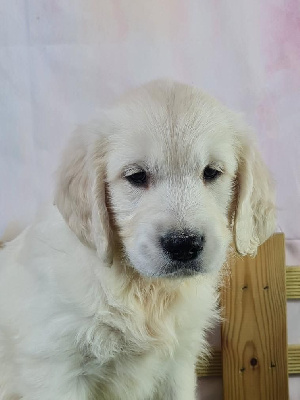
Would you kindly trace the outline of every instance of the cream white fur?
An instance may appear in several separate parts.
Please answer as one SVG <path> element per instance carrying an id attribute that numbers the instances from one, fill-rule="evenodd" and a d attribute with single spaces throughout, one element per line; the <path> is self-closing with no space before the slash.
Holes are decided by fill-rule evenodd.
<path id="1" fill-rule="evenodd" d="M 101 116 L 100 121 L 78 129 L 72 137 L 64 155 L 58 174 L 55 205 L 45 212 L 17 238 L 0 250 L 0 400 L 28 400 L 148 399 L 181 400 L 195 399 L 195 381 L 194 366 L 197 356 L 207 351 L 205 333 L 217 317 L 217 296 L 218 272 L 225 261 L 228 249 L 233 239 L 240 254 L 255 254 L 258 245 L 270 236 L 274 229 L 273 193 L 267 171 L 257 151 L 248 129 L 239 118 L 206 94 L 192 87 L 169 81 L 156 81 L 132 91 Z M 173 277 L 167 272 L 168 262 L 160 247 L 158 238 L 169 230 L 185 228 L 200 231 L 206 239 L 201 258 L 201 273 L 197 275 Z M 138 167 L 146 168 L 151 178 L 148 188 L 133 187 L 124 177 L 124 172 Z M 207 164 L 222 170 L 222 175 L 213 182 L 204 182 L 202 175 Z"/>

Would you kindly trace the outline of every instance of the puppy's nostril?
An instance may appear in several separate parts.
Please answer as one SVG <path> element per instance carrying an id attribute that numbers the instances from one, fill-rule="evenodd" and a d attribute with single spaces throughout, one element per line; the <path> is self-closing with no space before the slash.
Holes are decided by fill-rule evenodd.
<path id="1" fill-rule="evenodd" d="M 171 232 L 161 238 L 161 244 L 164 251 L 174 261 L 180 261 L 184 262 L 192 260 L 196 258 L 203 249 L 204 241 L 204 236 L 202 236 L 186 232 L 187 231 L 174 231 L 176 232 Z"/>

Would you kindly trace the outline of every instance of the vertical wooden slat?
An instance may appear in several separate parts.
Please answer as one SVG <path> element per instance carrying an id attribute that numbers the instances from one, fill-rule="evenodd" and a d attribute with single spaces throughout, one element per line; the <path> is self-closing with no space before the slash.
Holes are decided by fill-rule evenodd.
<path id="1" fill-rule="evenodd" d="M 234 256 L 231 262 L 231 273 L 224 286 L 221 297 L 224 311 L 224 322 L 222 326 L 222 340 L 224 400 L 288 400 L 287 339 L 286 316 L 285 265 L 284 234 L 276 234 L 260 247 L 256 258 Z"/>

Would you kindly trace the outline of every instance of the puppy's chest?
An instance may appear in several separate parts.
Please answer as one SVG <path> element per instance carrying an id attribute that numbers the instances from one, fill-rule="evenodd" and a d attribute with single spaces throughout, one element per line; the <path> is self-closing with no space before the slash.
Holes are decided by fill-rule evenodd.
<path id="1" fill-rule="evenodd" d="M 197 320 L 193 314 L 192 310 L 188 310 L 183 301 L 165 299 L 160 301 L 147 301 L 133 308 L 129 314 L 120 318 L 124 320 L 123 324 L 127 328 L 123 332 L 124 348 L 124 352 L 131 352 L 141 354 L 149 352 L 157 355 L 161 353 L 165 355 L 172 355 L 178 346 L 183 346 L 186 338 L 191 330 L 197 330 L 198 325 Z"/>
<path id="2" fill-rule="evenodd" d="M 95 394 L 101 399 L 120 399 L 127 400 L 149 398 L 159 383 L 165 380 L 174 366 L 182 363 L 182 357 L 192 360 L 190 356 L 195 357 L 203 344 L 203 329 L 208 322 L 201 312 L 201 303 L 190 291 L 187 298 L 152 298 L 139 302 L 132 301 L 120 307 L 108 307 L 100 312 L 95 319 L 95 326 L 86 339 L 88 347 L 82 363 L 82 373 L 88 381 L 91 387 L 95 388 Z"/>
<path id="3" fill-rule="evenodd" d="M 194 340 L 195 335 L 189 336 L 190 328 L 197 329 L 194 322 L 187 325 L 186 317 L 182 319 L 182 315 L 174 310 L 166 310 L 167 312 L 160 314 L 144 313 L 140 308 L 134 314 L 120 315 L 112 321 L 103 322 L 99 327 L 97 344 L 102 346 L 94 349 L 94 357 L 86 359 L 85 374 L 91 377 L 97 376 L 96 393 L 101 394 L 104 399 L 119 398 L 116 394 L 119 387 L 123 387 L 126 392 L 133 394 L 135 390 L 142 390 L 141 383 L 146 375 L 148 384 L 148 390 L 153 387 L 167 375 L 171 360 L 177 357 L 177 350 L 183 348 L 190 352 L 194 351 L 197 347 Z M 129 398 L 142 398 L 147 397 L 147 392 L 135 396 Z M 120 398 L 128 399 L 124 394 Z M 193 321 L 193 318 L 188 320 Z"/>
<path id="4" fill-rule="evenodd" d="M 201 325 L 204 321 L 199 318 L 199 313 L 195 316 L 195 312 L 188 307 L 183 307 L 181 302 L 180 308 L 172 303 L 166 306 L 156 303 L 150 303 L 145 306 L 145 304 L 137 304 L 133 307 L 127 309 L 117 310 L 119 309 L 110 310 L 106 317 L 99 318 L 90 346 L 89 353 L 96 357 L 101 363 L 125 363 L 127 359 L 131 360 L 136 357 L 145 359 L 155 357 L 160 359 L 172 357 L 178 348 L 186 347 L 187 352 L 197 346 L 198 342 L 197 337 L 201 338 Z"/>

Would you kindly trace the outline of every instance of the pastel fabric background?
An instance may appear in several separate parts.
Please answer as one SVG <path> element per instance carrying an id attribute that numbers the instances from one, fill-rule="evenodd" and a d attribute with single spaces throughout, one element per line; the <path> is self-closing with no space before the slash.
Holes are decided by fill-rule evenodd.
<path id="1" fill-rule="evenodd" d="M 274 176 L 277 188 L 278 229 L 286 234 L 287 264 L 300 265 L 300 0 L 233 0 L 229 1 L 163 0 L 0 0 L 0 237 L 23 227 L 31 221 L 38 207 L 52 198 L 53 176 L 60 152 L 69 134 L 76 126 L 96 117 L 100 109 L 108 104 L 126 89 L 158 77 L 171 77 L 203 88 L 232 108 L 245 114 L 245 118 L 258 134 L 258 141 L 265 160 Z M 300 303 L 289 303 L 289 343 L 300 343 Z M 202 381 L 198 394 L 202 400 L 221 399 L 222 393 L 221 382 L 207 379 Z M 292 378 L 290 382 L 290 400 L 299 399 L 300 378 Z"/>

